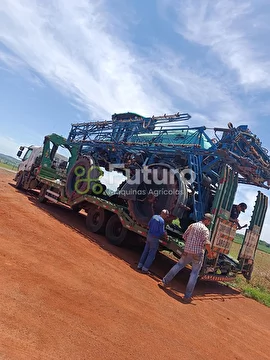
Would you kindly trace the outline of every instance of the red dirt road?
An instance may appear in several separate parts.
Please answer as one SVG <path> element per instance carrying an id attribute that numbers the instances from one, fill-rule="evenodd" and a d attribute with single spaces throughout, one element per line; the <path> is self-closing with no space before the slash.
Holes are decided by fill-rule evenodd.
<path id="1" fill-rule="evenodd" d="M 143 245 L 130 244 L 122 248 L 113 247 L 101 236 L 87 232 L 84 225 L 84 214 L 75 214 L 69 209 L 52 204 L 39 204 L 34 192 L 18 192 L 13 185 L 13 173 L 0 170 L 0 306 L 0 360 L 39 359 L 43 360 L 119 359 L 183 359 L 187 360 L 214 359 L 270 360 L 270 312 L 268 308 L 250 299 L 246 299 L 229 287 L 214 283 L 199 282 L 194 294 L 194 303 L 186 305 L 180 302 L 186 283 L 188 271 L 178 275 L 172 284 L 172 290 L 161 290 L 156 284 L 172 265 L 171 260 L 159 254 L 153 267 L 154 276 L 142 275 L 134 270 Z"/>

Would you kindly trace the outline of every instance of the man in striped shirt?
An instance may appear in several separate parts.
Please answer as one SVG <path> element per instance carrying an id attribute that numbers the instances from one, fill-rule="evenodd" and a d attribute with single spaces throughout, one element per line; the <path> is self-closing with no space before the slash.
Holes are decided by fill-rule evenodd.
<path id="1" fill-rule="evenodd" d="M 185 295 L 183 301 L 187 303 L 191 301 L 191 297 L 195 287 L 198 277 L 201 268 L 203 263 L 205 248 L 207 251 L 210 258 L 212 255 L 209 238 L 210 234 L 207 227 L 212 223 L 213 217 L 210 213 L 206 213 L 201 221 L 191 224 L 183 235 L 183 239 L 185 240 L 185 246 L 184 251 L 178 263 L 174 265 L 171 269 L 165 276 L 162 281 L 159 285 L 161 287 L 166 287 L 171 280 L 175 277 L 178 272 L 184 268 L 187 264 L 192 263 L 192 269 L 187 286 L 185 291 Z"/>

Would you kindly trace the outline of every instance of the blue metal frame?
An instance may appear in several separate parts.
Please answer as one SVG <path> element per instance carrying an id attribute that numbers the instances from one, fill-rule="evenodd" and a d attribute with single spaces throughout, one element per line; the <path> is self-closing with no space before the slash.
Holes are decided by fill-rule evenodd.
<path id="1" fill-rule="evenodd" d="M 178 169 L 183 160 L 197 175 L 195 185 L 196 197 L 193 204 L 193 217 L 195 221 L 201 218 L 206 208 L 209 192 L 203 185 L 203 176 L 209 176 L 214 186 L 218 182 L 222 168 L 226 163 L 238 174 L 240 183 L 254 185 L 268 189 L 270 185 L 270 159 L 266 150 L 262 147 L 259 139 L 248 128 L 246 124 L 234 128 L 230 122 L 227 128 L 214 128 L 216 139 L 210 139 L 204 126 L 198 127 L 191 127 L 181 122 L 190 120 L 191 116 L 187 113 L 152 117 L 144 117 L 134 113 L 126 113 L 122 114 L 114 114 L 111 121 L 103 121 L 73 124 L 67 140 L 69 144 L 81 145 L 81 154 L 91 154 L 98 165 L 106 168 L 106 165 L 113 163 L 123 163 L 127 167 L 147 165 L 160 162 L 169 164 Z M 138 164 L 137 156 L 142 159 Z"/>

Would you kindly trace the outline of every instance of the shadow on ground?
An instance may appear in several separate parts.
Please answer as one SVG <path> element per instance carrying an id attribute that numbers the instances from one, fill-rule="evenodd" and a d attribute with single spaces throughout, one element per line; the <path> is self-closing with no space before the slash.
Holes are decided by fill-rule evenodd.
<path id="1" fill-rule="evenodd" d="M 15 189 L 26 196 L 33 206 L 40 208 L 50 216 L 71 228 L 112 255 L 126 262 L 132 268 L 136 271 L 138 261 L 144 246 L 144 241 L 133 233 L 121 247 L 116 247 L 108 242 L 104 235 L 93 233 L 87 230 L 85 225 L 86 215 L 83 211 L 76 213 L 66 206 L 61 204 L 56 204 L 48 202 L 44 204 L 40 203 L 38 200 L 36 191 L 21 191 Z M 215 282 L 199 280 L 197 284 L 193 295 L 196 300 L 222 300 L 233 297 L 233 298 L 242 297 L 238 291 L 232 288 L 227 284 Z M 189 269 L 183 269 L 173 280 L 168 289 L 162 289 L 168 295 L 179 301 L 181 301 L 190 273 Z M 151 278 L 158 283 L 176 262 L 162 253 L 158 253 L 154 263 L 151 268 Z M 14 184 L 10 183 L 8 184 L 15 188 Z M 140 276 L 147 276 L 142 274 Z"/>

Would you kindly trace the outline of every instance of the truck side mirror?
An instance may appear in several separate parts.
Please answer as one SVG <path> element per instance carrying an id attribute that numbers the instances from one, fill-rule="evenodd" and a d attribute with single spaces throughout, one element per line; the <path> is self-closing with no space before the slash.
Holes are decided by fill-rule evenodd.
<path id="1" fill-rule="evenodd" d="M 17 157 L 20 157 L 22 154 L 22 150 L 19 150 L 17 153 Z"/>

